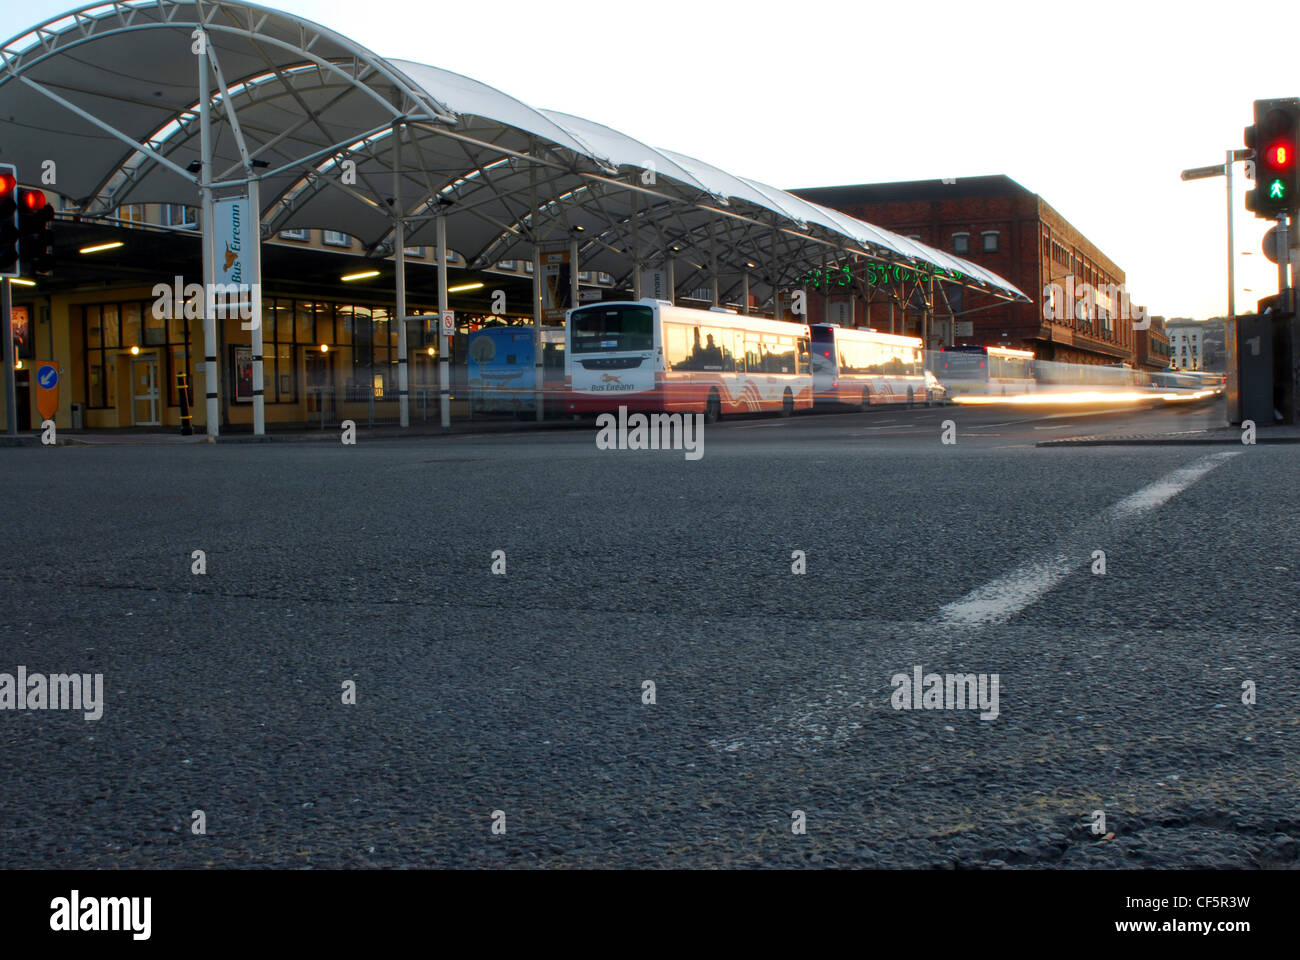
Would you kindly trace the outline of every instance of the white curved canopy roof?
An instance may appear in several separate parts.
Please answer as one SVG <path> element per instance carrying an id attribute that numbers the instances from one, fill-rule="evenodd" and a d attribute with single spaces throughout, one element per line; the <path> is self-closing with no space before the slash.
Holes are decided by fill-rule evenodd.
<path id="1" fill-rule="evenodd" d="M 760 296 L 818 266 L 867 260 L 937 269 L 936 277 L 1008 299 L 1028 299 L 1010 283 L 975 264 L 676 152 L 653 148 L 608 127 L 567 114 L 539 110 L 478 81 L 425 64 L 386 59 L 337 32 L 285 12 L 231 0 L 120 0 L 85 7 L 18 35 L 0 50 L 0 158 L 32 180 L 46 158 L 58 161 L 56 189 L 91 215 L 111 213 L 123 204 L 150 202 L 194 203 L 197 191 L 199 77 L 193 48 L 197 30 L 205 36 L 215 76 L 210 89 L 217 192 L 240 192 L 250 170 L 260 181 L 265 230 L 315 226 L 356 235 L 376 256 L 392 251 L 395 206 L 407 221 L 407 244 L 431 243 L 435 210 L 446 216 L 449 245 L 482 268 L 509 257 L 530 256 L 533 243 L 559 243 L 580 236 L 582 267 L 627 278 L 636 265 L 673 257 L 680 290 L 716 274 L 723 292 L 735 290 L 746 275 Z M 394 177 L 395 128 L 400 129 L 401 177 Z"/>

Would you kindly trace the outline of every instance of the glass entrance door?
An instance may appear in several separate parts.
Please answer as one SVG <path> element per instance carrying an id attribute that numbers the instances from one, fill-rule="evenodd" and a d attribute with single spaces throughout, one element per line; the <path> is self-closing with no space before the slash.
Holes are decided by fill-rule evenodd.
<path id="1" fill-rule="evenodd" d="M 132 424 L 138 426 L 153 426 L 160 425 L 159 412 L 159 388 L 157 372 L 157 361 L 153 358 L 137 358 L 131 360 L 132 391 L 133 395 L 132 412 Z"/>

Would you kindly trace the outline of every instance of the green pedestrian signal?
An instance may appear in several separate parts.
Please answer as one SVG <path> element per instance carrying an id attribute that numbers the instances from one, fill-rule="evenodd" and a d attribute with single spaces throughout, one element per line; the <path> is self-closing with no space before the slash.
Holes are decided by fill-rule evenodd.
<path id="1" fill-rule="evenodd" d="M 1263 219 L 1276 219 L 1284 215 L 1300 217 L 1300 165 L 1296 162 L 1300 154 L 1300 97 L 1254 101 L 1254 124 L 1245 130 L 1246 145 L 1253 153 L 1255 187 L 1246 193 L 1246 208 Z"/>

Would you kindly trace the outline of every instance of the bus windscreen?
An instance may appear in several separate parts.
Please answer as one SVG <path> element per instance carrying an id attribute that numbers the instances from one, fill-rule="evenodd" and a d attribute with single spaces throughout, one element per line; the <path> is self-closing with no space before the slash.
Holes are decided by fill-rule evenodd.
<path id="1" fill-rule="evenodd" d="M 939 355 L 938 374 L 941 379 L 985 379 L 988 374 L 985 355 L 981 352 L 944 351 Z"/>
<path id="2" fill-rule="evenodd" d="M 576 311 L 570 315 L 572 351 L 576 354 L 648 350 L 654 348 L 654 313 L 650 307 L 619 305 L 607 307 L 594 307 Z"/>

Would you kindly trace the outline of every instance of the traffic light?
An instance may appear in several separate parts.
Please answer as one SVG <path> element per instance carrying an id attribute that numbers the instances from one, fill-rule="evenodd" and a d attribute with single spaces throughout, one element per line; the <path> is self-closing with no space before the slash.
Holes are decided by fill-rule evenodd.
<path id="1" fill-rule="evenodd" d="M 47 202 L 44 192 L 36 189 L 19 187 L 17 200 L 18 212 L 19 254 L 20 264 L 26 265 L 33 275 L 48 275 L 53 267 L 52 242 L 49 227 L 54 217 L 53 206 Z"/>
<path id="2" fill-rule="evenodd" d="M 1300 97 L 1254 101 L 1255 124 L 1245 130 L 1246 146 L 1255 151 L 1255 188 L 1246 193 L 1246 206 L 1260 218 L 1275 219 L 1284 214 L 1295 216 L 1300 209 L 1300 168 L 1297 164 L 1297 154 L 1300 150 Z"/>
<path id="3" fill-rule="evenodd" d="M 18 237 L 17 188 L 16 169 L 13 165 L 0 164 L 0 277 L 19 277 Z"/>

